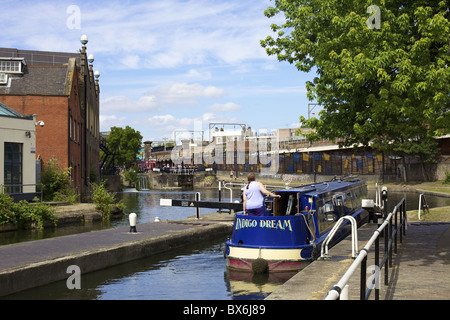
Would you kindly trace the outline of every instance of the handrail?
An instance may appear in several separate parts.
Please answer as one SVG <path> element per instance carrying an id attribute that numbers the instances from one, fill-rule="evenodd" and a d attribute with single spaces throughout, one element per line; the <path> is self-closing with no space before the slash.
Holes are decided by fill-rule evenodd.
<path id="1" fill-rule="evenodd" d="M 418 215 L 418 219 L 421 220 L 421 209 L 422 209 L 424 214 L 428 211 L 429 214 L 429 207 L 426 201 L 424 194 L 420 194 L 419 197 L 419 202 Z"/>
<path id="2" fill-rule="evenodd" d="M 406 212 L 405 197 L 401 200 L 388 215 L 382 224 L 377 229 L 361 251 L 358 256 L 336 285 L 329 291 L 325 300 L 336 300 L 341 297 L 341 293 L 345 288 L 349 280 L 357 268 L 361 265 L 360 294 L 360 299 L 364 301 L 368 299 L 373 288 L 372 286 L 366 291 L 367 256 L 370 248 L 375 242 L 375 265 L 377 269 L 371 279 L 371 285 L 372 285 L 379 275 L 379 271 L 384 265 L 385 269 L 385 285 L 388 285 L 388 268 L 392 266 L 392 244 L 394 244 L 394 250 L 397 254 L 397 212 L 400 207 L 400 243 L 402 243 L 402 236 L 405 235 L 406 227 Z M 384 233 L 385 243 L 384 254 L 381 264 L 379 261 L 379 236 L 386 227 L 389 229 Z M 379 288 L 375 287 L 375 299 L 379 300 Z M 395 224 L 393 225 L 392 219 L 394 216 Z"/>
<path id="3" fill-rule="evenodd" d="M 322 243 L 321 252 L 321 258 L 329 257 L 328 256 L 328 245 L 331 240 L 334 236 L 336 232 L 343 222 L 344 220 L 348 220 L 351 222 L 352 240 L 352 258 L 356 258 L 358 254 L 358 246 L 357 227 L 357 223 L 354 217 L 350 216 L 342 216 L 336 223 L 325 239 Z"/>
<path id="4" fill-rule="evenodd" d="M 40 200 L 42 203 L 43 199 L 43 191 L 42 184 L 4 184 L 0 186 L 7 187 L 21 187 L 21 190 L 23 190 L 23 187 L 28 187 L 35 186 L 33 187 L 41 186 L 41 187 L 40 191 L 28 192 L 5 192 L 11 196 L 15 195 L 30 194 L 36 194 L 34 195 L 40 194 Z M 0 193 L 2 193 L 4 192 L 3 188 L 0 188 Z"/>

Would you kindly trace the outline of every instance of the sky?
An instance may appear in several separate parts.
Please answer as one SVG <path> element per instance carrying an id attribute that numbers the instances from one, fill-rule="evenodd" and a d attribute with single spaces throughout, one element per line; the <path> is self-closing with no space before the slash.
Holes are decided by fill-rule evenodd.
<path id="1" fill-rule="evenodd" d="M 266 18 L 263 11 L 274 3 L 268 0 L 215 0 L 113 1 L 109 0 L 89 1 L 64 0 L 56 1 L 0 0 L 0 47 L 34 50 L 76 52 L 81 48 L 80 38 L 84 34 L 88 36 L 87 53 L 94 55 L 94 70 L 100 71 L 100 131 L 107 131 L 112 127 L 122 127 L 129 126 L 141 133 L 143 140 L 158 141 L 174 139 L 174 132 L 179 137 L 199 138 L 201 130 L 205 140 L 209 139 L 209 123 L 240 123 L 262 132 L 275 129 L 299 127 L 299 115 L 308 116 L 308 100 L 306 94 L 306 81 L 312 80 L 315 74 L 298 71 L 294 66 L 267 55 L 259 41 L 274 33 L 270 29 L 271 23 L 281 23 L 281 18 Z M 235 129 L 233 125 L 226 125 L 223 129 Z"/>

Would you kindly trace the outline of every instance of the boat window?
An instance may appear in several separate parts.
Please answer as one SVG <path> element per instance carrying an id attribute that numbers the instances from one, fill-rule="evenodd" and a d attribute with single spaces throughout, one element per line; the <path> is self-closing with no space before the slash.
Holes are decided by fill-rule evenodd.
<path id="1" fill-rule="evenodd" d="M 323 203 L 320 204 L 318 211 L 319 215 L 323 215 L 323 219 L 320 219 L 329 222 L 333 222 L 337 220 L 337 219 L 336 215 L 334 211 L 334 207 L 330 198 Z"/>
<path id="2" fill-rule="evenodd" d="M 325 199 L 315 202 L 318 207 L 318 216 L 319 228 L 319 232 L 322 233 L 332 228 L 332 227 L 338 218 L 334 207 L 332 198 L 327 198 L 329 199 Z"/>
<path id="3" fill-rule="evenodd" d="M 353 208 L 353 204 L 352 203 L 353 199 L 352 192 L 348 191 L 346 195 L 347 200 L 346 202 L 346 206 L 349 208 Z"/>
<path id="4" fill-rule="evenodd" d="M 337 220 L 337 217 L 334 211 L 334 208 L 330 200 L 330 202 L 325 203 L 325 204 L 323 207 L 324 214 L 325 216 L 325 220 L 328 222 L 333 222 Z"/>
<path id="5" fill-rule="evenodd" d="M 275 198 L 269 201 L 266 200 L 265 204 L 268 211 L 270 215 L 278 216 L 289 215 L 295 215 L 298 211 L 299 206 L 298 202 L 297 193 L 289 193 L 283 192 L 278 194 L 282 197 L 280 198 Z"/>
<path id="6" fill-rule="evenodd" d="M 298 193 L 286 193 L 281 196 L 281 214 L 286 215 L 295 215 L 299 210 L 299 206 Z"/>
<path id="7" fill-rule="evenodd" d="M 335 206 L 339 207 L 344 206 L 345 198 L 345 194 L 341 193 L 338 193 L 333 196 L 333 202 L 334 206 Z"/>

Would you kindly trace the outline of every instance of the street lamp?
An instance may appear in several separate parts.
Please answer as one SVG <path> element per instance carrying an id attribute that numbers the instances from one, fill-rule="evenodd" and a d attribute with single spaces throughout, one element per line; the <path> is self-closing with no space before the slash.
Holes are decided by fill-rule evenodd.
<path id="1" fill-rule="evenodd" d="M 80 41 L 84 47 L 88 42 L 88 39 L 86 35 L 82 35 Z"/>

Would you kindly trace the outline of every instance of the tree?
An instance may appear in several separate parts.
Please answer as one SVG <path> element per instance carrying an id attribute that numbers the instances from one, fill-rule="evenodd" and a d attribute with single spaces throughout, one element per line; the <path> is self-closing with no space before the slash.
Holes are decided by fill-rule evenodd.
<path id="1" fill-rule="evenodd" d="M 110 134 L 106 140 L 107 145 L 109 150 L 115 150 L 116 155 L 115 160 L 116 164 L 121 165 L 125 165 L 136 160 L 142 144 L 142 136 L 139 131 L 136 131 L 130 127 L 126 125 L 125 129 L 118 127 L 112 127 Z"/>
<path id="2" fill-rule="evenodd" d="M 318 73 L 314 80 L 306 83 L 308 98 L 323 106 L 319 119 L 299 117 L 302 125 L 314 129 L 306 135 L 310 139 L 326 138 L 339 141 L 341 146 L 371 145 L 381 151 L 401 156 L 419 154 L 425 162 L 433 160 L 438 151 L 434 137 L 449 133 L 450 127 L 450 73 L 449 69 L 450 55 L 450 5 L 449 1 L 427 0 L 368 1 L 352 0 L 345 1 L 331 0 L 301 0 L 297 1 L 275 0 L 275 6 L 267 9 L 264 13 L 269 19 L 284 12 L 284 24 L 272 24 L 272 30 L 277 33 L 275 37 L 269 36 L 260 42 L 269 55 L 276 55 L 279 60 L 295 64 L 298 70 L 308 72 L 314 70 Z"/>

